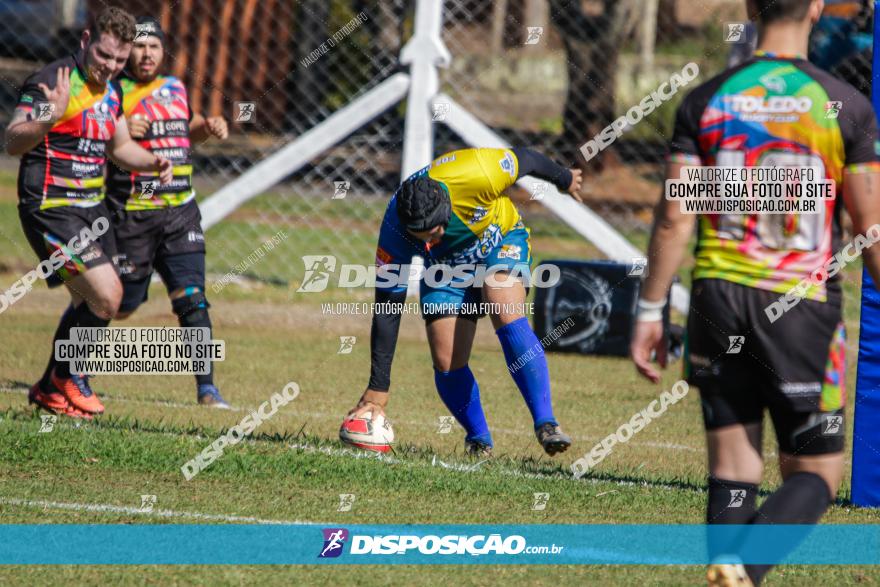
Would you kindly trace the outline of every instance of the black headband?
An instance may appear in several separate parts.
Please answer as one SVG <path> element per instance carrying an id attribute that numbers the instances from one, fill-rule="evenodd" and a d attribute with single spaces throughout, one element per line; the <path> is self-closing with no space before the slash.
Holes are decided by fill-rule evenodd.
<path id="1" fill-rule="evenodd" d="M 164 47 L 166 40 L 165 34 L 159 23 L 155 18 L 148 16 L 142 16 L 137 19 L 136 24 L 136 33 L 134 41 L 146 36 L 154 36 L 158 38 Z"/>

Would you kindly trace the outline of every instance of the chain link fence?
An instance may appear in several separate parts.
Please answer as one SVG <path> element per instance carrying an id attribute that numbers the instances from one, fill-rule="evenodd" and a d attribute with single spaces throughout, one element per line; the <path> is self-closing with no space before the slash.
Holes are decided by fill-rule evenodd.
<path id="1" fill-rule="evenodd" d="M 747 27 L 733 40 L 746 18 L 743 0 L 444 0 L 443 41 L 452 56 L 451 66 L 440 71 L 440 89 L 512 144 L 533 147 L 568 165 L 586 169 L 585 203 L 640 248 L 646 245 L 652 205 L 660 193 L 664 152 L 682 90 L 638 123 L 625 125 L 622 136 L 587 162 L 580 148 L 691 61 L 699 65 L 699 77 L 684 90 L 720 72 L 753 37 Z M 400 70 L 399 51 L 414 32 L 414 0 L 137 0 L 107 3 L 93 0 L 5 0 L 0 7 L 0 122 L 5 124 L 11 115 L 21 82 L 30 72 L 76 48 L 80 32 L 91 15 L 112 3 L 136 15 L 150 14 L 159 19 L 169 39 L 164 72 L 184 79 L 195 112 L 228 118 L 232 132 L 227 142 L 209 141 L 195 148 L 195 184 L 201 200 Z M 406 103 L 386 111 L 268 191 L 246 202 L 208 232 L 209 275 L 248 278 L 297 288 L 303 277 L 302 255 L 331 254 L 341 263 L 372 263 L 381 215 L 400 178 Z M 812 45 L 822 64 L 865 90 L 870 85 L 871 2 L 829 2 Z M 511 193 L 532 230 L 536 258 L 601 256 L 591 244 L 527 193 L 514 188 Z M 1 159 L 0 201 L 11 211 L 15 201 L 16 160 Z M 443 124 L 435 125 L 435 154 L 467 146 Z M 243 263 L 250 255 L 282 230 L 285 237 L 262 262 Z M 3 223 L 3 241 L 19 237 L 14 220 Z M 26 247 L 6 247 L 1 255 L 21 256 Z"/>

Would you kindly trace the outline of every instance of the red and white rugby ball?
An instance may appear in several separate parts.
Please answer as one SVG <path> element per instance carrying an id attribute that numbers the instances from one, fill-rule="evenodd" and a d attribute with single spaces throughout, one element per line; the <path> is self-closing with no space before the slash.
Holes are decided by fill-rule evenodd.
<path id="1" fill-rule="evenodd" d="M 339 437 L 342 442 L 362 449 L 380 452 L 388 452 L 394 440 L 394 432 L 390 422 L 383 415 L 367 412 L 361 416 L 344 420 L 339 432 Z"/>

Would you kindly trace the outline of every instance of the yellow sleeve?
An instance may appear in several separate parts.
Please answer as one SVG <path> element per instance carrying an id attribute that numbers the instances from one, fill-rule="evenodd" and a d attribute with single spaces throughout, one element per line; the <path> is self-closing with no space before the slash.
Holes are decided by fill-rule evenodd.
<path id="1" fill-rule="evenodd" d="M 489 191 L 486 195 L 490 200 L 499 196 L 516 181 L 518 174 L 518 162 L 514 153 L 509 149 L 480 148 L 476 150 L 476 158 L 482 168 L 488 183 Z"/>
<path id="2" fill-rule="evenodd" d="M 505 189 L 514 183 L 518 172 L 518 162 L 513 152 L 507 149 L 473 148 L 450 152 L 438 158 L 432 164 L 428 175 L 433 179 L 444 182 L 454 200 L 460 198 L 466 198 L 480 204 L 489 204 L 500 196 Z"/>

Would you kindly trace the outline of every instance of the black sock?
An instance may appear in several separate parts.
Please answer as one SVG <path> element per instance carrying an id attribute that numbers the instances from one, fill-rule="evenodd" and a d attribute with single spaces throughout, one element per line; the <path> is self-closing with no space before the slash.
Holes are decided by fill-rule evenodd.
<path id="1" fill-rule="evenodd" d="M 197 327 L 208 328 L 210 334 L 212 326 L 208 312 L 209 305 L 207 299 L 200 290 L 182 297 L 178 298 L 172 300 L 172 309 L 178 317 L 179 325 L 184 328 L 191 327 Z M 197 386 L 204 384 L 213 385 L 213 361 L 210 361 L 208 374 L 196 374 L 195 377 Z"/>
<path id="2" fill-rule="evenodd" d="M 798 472 L 789 477 L 778 490 L 769 497 L 758 510 L 753 521 L 753 525 L 776 524 L 804 524 L 815 525 L 830 506 L 832 499 L 826 482 L 817 474 L 808 472 Z M 773 565 L 746 565 L 746 571 L 754 584 L 757 586 Z M 791 545 L 792 549 L 797 545 Z"/>
<path id="3" fill-rule="evenodd" d="M 70 330 L 75 324 L 75 311 L 71 303 L 66 309 L 61 317 L 53 338 L 52 349 L 48 363 L 43 375 L 39 383 L 40 388 L 45 392 L 49 387 L 51 374 L 57 363 L 55 359 L 55 341 L 60 340 L 68 340 L 70 337 Z"/>
<path id="4" fill-rule="evenodd" d="M 73 312 L 73 323 L 70 327 L 107 327 L 111 320 L 101 318 L 93 313 L 86 302 L 82 302 L 77 306 Z M 61 361 L 56 363 L 55 370 L 60 378 L 70 378 L 70 361 Z"/>
<path id="5" fill-rule="evenodd" d="M 720 479 L 710 476 L 708 480 L 708 489 L 707 524 L 714 525 L 740 524 L 745 525 L 750 523 L 756 512 L 756 499 L 758 492 L 758 486 L 750 483 Z M 738 549 L 738 541 L 727 535 L 721 535 L 710 530 L 708 536 L 708 544 L 710 560 L 725 554 L 734 554 Z"/>

